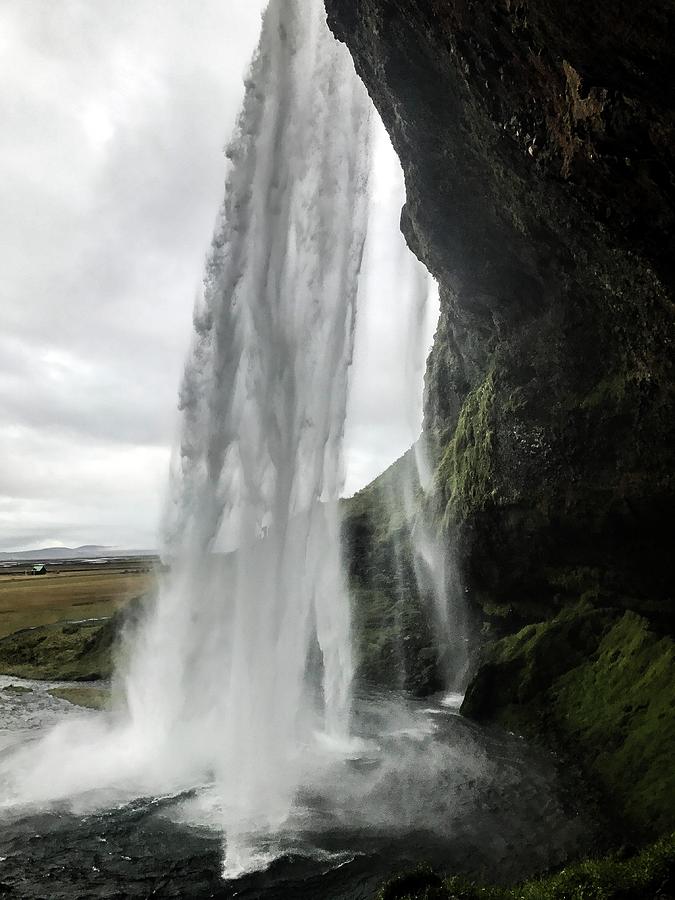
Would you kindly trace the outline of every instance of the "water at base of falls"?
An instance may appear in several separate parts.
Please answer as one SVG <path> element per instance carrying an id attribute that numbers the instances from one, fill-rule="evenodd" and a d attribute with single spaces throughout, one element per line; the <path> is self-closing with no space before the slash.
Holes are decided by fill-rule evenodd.
<path id="1" fill-rule="evenodd" d="M 569 856 L 587 850 L 593 835 L 578 800 L 586 795 L 556 773 L 549 760 L 513 736 L 467 722 L 456 714 L 454 699 L 417 701 L 394 694 L 355 697 L 351 754 L 317 752 L 308 760 L 307 775 L 284 829 L 251 835 L 250 853 L 258 860 L 257 870 L 222 880 L 222 837 L 218 785 L 208 779 L 144 794 L 121 782 L 113 791 L 105 787 L 81 793 L 74 805 L 57 803 L 3 812 L 0 833 L 0 884 L 10 897 L 43 898 L 47 888 L 50 900 L 70 900 L 74 897 L 123 898 L 238 898 L 242 900 L 372 900 L 384 880 L 423 861 L 449 871 L 504 881 L 562 864 Z M 83 729 L 106 728 L 106 714 L 78 711 L 47 694 L 48 685 L 32 684 L 32 693 L 7 695 L 18 717 L 34 727 L 66 716 Z"/>

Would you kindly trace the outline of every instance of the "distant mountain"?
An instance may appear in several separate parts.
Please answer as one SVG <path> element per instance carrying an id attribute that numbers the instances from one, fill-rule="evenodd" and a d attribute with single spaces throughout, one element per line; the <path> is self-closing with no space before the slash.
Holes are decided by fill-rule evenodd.
<path id="1" fill-rule="evenodd" d="M 126 557 L 155 555 L 157 551 L 149 550 L 132 550 L 96 545 L 84 545 L 76 548 L 58 547 L 44 548 L 33 550 L 0 552 L 0 561 L 29 560 L 43 560 L 92 559 L 106 557 Z"/>

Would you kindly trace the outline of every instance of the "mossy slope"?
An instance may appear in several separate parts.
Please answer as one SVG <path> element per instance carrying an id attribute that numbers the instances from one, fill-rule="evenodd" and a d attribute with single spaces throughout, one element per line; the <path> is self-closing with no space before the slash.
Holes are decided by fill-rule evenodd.
<path id="1" fill-rule="evenodd" d="M 661 839 L 629 859 L 617 855 L 588 860 L 566 867 L 560 872 L 511 887 L 478 885 L 463 878 L 444 877 L 424 869 L 395 878 L 380 891 L 378 900 L 647 900 L 653 898 L 668 900 L 675 890 L 675 834 Z"/>
<path id="2" fill-rule="evenodd" d="M 73 687 L 61 687 L 52 689 L 48 692 L 54 697 L 65 700 L 73 705 L 88 709 L 100 710 L 105 709 L 109 706 L 111 697 L 110 690 L 105 688 L 89 686 L 75 686 Z"/>
<path id="3" fill-rule="evenodd" d="M 655 835 L 675 827 L 675 648 L 671 638 L 654 632 L 647 620 L 632 612 L 593 608 L 585 604 L 563 611 L 556 619 L 528 627 L 487 647 L 464 701 L 463 712 L 475 718 L 493 720 L 549 742 L 560 743 L 569 755 L 576 758 L 629 828 L 640 834 Z"/>
<path id="4" fill-rule="evenodd" d="M 80 623 L 60 623 L 16 632 L 0 641 L 0 671 L 4 674 L 31 679 L 75 681 L 86 681 L 107 678 L 112 674 L 112 649 L 117 630 L 111 618 L 103 621 Z"/>
<path id="5" fill-rule="evenodd" d="M 73 622 L 63 622 L 20 630 L 0 640 L 0 674 L 30 679 L 58 681 L 92 681 L 110 678 L 113 672 L 115 648 L 121 633 L 127 627 L 133 627 L 142 613 L 145 596 L 133 600 L 124 608 L 110 617 L 93 621 Z"/>

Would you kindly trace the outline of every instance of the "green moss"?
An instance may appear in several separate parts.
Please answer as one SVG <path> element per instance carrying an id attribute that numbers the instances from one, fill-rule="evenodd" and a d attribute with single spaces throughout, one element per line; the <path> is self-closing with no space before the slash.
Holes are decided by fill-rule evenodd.
<path id="1" fill-rule="evenodd" d="M 355 588 L 352 592 L 352 604 L 354 628 L 356 639 L 356 655 L 357 675 L 359 679 L 372 684 L 388 684 L 400 686 L 400 624 L 397 616 L 396 605 L 390 596 L 379 591 Z"/>
<path id="2" fill-rule="evenodd" d="M 372 539 L 376 541 L 385 539 L 409 525 L 421 499 L 421 491 L 413 447 L 370 483 L 352 497 L 341 501 L 341 509 L 344 520 L 348 523 L 367 518 L 372 530 Z"/>
<path id="3" fill-rule="evenodd" d="M 629 385 L 626 373 L 616 372 L 606 374 L 581 400 L 579 408 L 586 409 L 597 407 L 607 407 L 612 408 L 617 406 L 625 399 Z M 576 403 L 576 398 L 572 398 Z"/>
<path id="4" fill-rule="evenodd" d="M 355 641 L 356 673 L 357 681 L 376 686 L 408 690 L 419 695 L 427 694 L 442 687 L 438 675 L 438 656 L 433 642 L 428 615 L 416 596 L 409 596 L 398 600 L 390 593 L 353 586 L 351 594 Z"/>
<path id="5" fill-rule="evenodd" d="M 570 740 L 579 741 L 595 754 L 593 768 L 609 791 L 620 798 L 623 811 L 630 821 L 651 831 L 671 827 L 675 818 L 675 648 L 669 636 L 660 638 L 652 633 L 646 620 L 628 611 L 603 638 L 593 659 L 565 674 L 554 686 L 551 695 L 559 712 L 560 726 Z"/>
<path id="6" fill-rule="evenodd" d="M 377 900 L 643 900 L 647 897 L 656 896 L 667 880 L 672 878 L 675 871 L 675 835 L 669 835 L 650 845 L 631 858 L 623 858 L 613 855 L 598 859 L 591 859 L 567 866 L 557 873 L 534 879 L 522 884 L 510 887 L 480 885 L 462 877 L 448 877 L 443 879 L 428 869 L 419 869 L 407 875 L 398 876 L 381 889 Z"/>
<path id="7" fill-rule="evenodd" d="M 76 681 L 94 680 L 110 677 L 113 668 L 112 650 L 116 634 L 116 625 L 113 619 L 103 621 L 78 623 L 61 623 L 19 631 L 0 640 L 0 672 L 14 676 L 33 679 Z"/>
<path id="8" fill-rule="evenodd" d="M 653 835 L 675 826 L 675 773 L 672 763 L 675 753 L 675 649 L 671 638 L 654 633 L 644 617 L 617 609 L 595 609 L 586 603 L 567 609 L 550 622 L 534 624 L 488 647 L 467 693 L 462 712 L 475 718 L 490 719 L 565 748 L 581 765 L 630 828 Z"/>
<path id="9" fill-rule="evenodd" d="M 564 592 L 577 597 L 588 591 L 597 593 L 602 579 L 602 574 L 600 568 L 588 566 L 568 566 L 566 567 L 550 567 L 545 570 L 546 577 L 550 584 Z"/>
<path id="10" fill-rule="evenodd" d="M 124 628 L 136 628 L 151 595 L 137 597 L 109 618 L 90 621 L 67 621 L 20 630 L 0 639 L 0 673 L 29 679 L 57 681 L 92 681 L 110 678 L 113 671 L 115 653 L 119 650 L 118 639 Z"/>
<path id="11" fill-rule="evenodd" d="M 660 367 L 653 359 L 649 365 L 644 362 L 633 359 L 631 363 L 632 367 L 627 367 L 608 371 L 583 397 L 569 397 L 570 405 L 578 405 L 582 409 L 588 410 L 600 408 L 606 416 L 610 415 L 617 409 L 631 403 L 639 393 L 646 391 L 651 393 L 662 379 L 667 379 L 669 374 L 660 372 Z"/>
<path id="12" fill-rule="evenodd" d="M 454 435 L 442 457 L 436 473 L 436 489 L 444 508 L 444 521 L 445 525 L 457 518 L 465 518 L 471 511 L 484 508 L 493 498 L 494 481 L 493 474 L 493 437 L 492 414 L 495 393 L 493 376 L 490 372 L 478 387 L 468 395 L 461 409 Z"/>

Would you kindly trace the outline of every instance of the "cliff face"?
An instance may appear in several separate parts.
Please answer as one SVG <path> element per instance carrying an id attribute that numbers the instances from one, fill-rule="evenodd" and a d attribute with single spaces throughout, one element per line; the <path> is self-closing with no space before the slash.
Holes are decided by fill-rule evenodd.
<path id="1" fill-rule="evenodd" d="M 381 687 L 403 689 L 423 696 L 443 688 L 445 673 L 434 632 L 433 599 L 424 595 L 415 564 L 413 509 L 419 486 L 413 451 L 409 451 L 356 496 L 342 502 L 343 534 L 343 550 L 347 562 L 354 621 L 357 680 Z"/>
<path id="2" fill-rule="evenodd" d="M 491 647 L 468 695 L 466 711 L 562 736 L 610 791 L 618 791 L 640 769 L 640 792 L 619 799 L 624 814 L 642 826 L 673 824 L 675 784 L 668 774 L 675 736 L 665 725 L 675 703 L 672 596 L 674 582 L 671 511 L 675 492 L 673 370 L 675 247 L 675 8 L 671 0 L 650 3 L 562 0 L 325 0 L 329 24 L 338 38 L 345 41 L 391 137 L 405 171 L 407 198 L 400 223 L 410 245 L 440 282 L 442 314 L 428 366 L 425 429 L 435 468 L 433 503 L 438 526 L 458 562 L 469 599 L 489 636 L 509 635 L 534 622 L 552 622 Z M 656 684 L 670 711 L 647 709 Z M 607 704 L 600 732 L 593 703 Z M 621 699 L 630 684 L 632 701 Z"/>
<path id="3" fill-rule="evenodd" d="M 669 510 L 673 499 L 672 289 L 675 276 L 675 58 L 672 41 L 675 7 L 663 0 L 649 6 L 624 2 L 420 0 L 326 0 L 329 25 L 348 47 L 389 132 L 405 171 L 407 194 L 401 225 L 411 247 L 440 281 L 442 315 L 427 374 L 426 430 L 437 459 L 436 493 L 450 540 L 457 541 L 470 597 L 490 616 L 506 614 L 506 627 L 550 615 L 583 594 L 666 618 L 672 587 Z"/>

